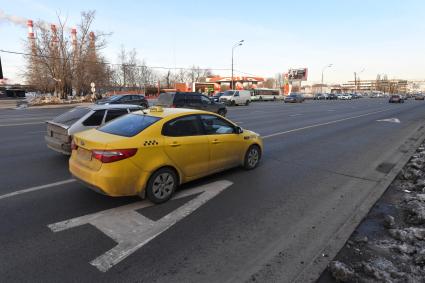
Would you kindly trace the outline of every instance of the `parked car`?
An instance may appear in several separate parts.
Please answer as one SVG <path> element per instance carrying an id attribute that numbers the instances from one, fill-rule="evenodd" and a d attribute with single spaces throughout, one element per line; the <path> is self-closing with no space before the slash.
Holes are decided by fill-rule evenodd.
<path id="1" fill-rule="evenodd" d="M 326 100 L 328 97 L 328 95 L 324 93 L 319 93 L 315 95 L 313 99 L 316 100 Z"/>
<path id="2" fill-rule="evenodd" d="M 425 100 L 425 99 L 424 95 L 420 94 L 416 94 L 418 95 L 415 95 L 415 100 Z"/>
<path id="3" fill-rule="evenodd" d="M 220 92 L 218 93 L 213 96 L 212 95 L 212 100 L 215 102 L 219 102 L 219 98 L 223 95 L 224 92 Z"/>
<path id="4" fill-rule="evenodd" d="M 116 118 L 134 111 L 144 109 L 140 106 L 134 105 L 94 105 L 74 108 L 57 117 L 50 121 L 46 121 L 47 127 L 47 131 L 45 138 L 46 143 L 49 148 L 57 152 L 67 155 L 71 154 L 71 144 L 72 136 L 77 133 L 86 130 L 98 127 Z"/>
<path id="5" fill-rule="evenodd" d="M 331 100 L 337 100 L 338 99 L 338 95 L 333 93 L 331 93 L 328 95 L 328 99 Z"/>
<path id="6" fill-rule="evenodd" d="M 260 160 L 263 150 L 263 142 L 259 134 L 239 127 L 228 119 L 214 113 L 199 110 L 152 107 L 148 113 L 139 111 L 117 119 L 99 128 L 83 132 L 75 135 L 73 140 L 72 153 L 69 163 L 69 169 L 73 176 L 82 181 L 97 192 L 111 196 L 127 196 L 136 195 L 145 196 L 154 203 L 161 203 L 170 199 L 178 185 L 221 171 L 234 167 L 241 166 L 248 170 L 256 168 Z"/>
<path id="7" fill-rule="evenodd" d="M 222 116 L 225 116 L 227 112 L 227 108 L 223 103 L 215 102 L 208 97 L 202 94 L 195 92 L 169 92 L 165 93 L 162 93 L 158 98 L 157 106 L 176 108 L 185 108 L 203 110 L 213 112 L 218 114 Z"/>
<path id="8" fill-rule="evenodd" d="M 121 94 L 119 95 L 115 95 L 101 99 L 101 100 L 96 101 L 96 104 L 101 104 L 99 105 L 106 104 L 128 104 L 139 105 L 145 108 L 149 108 L 149 104 L 147 100 L 144 95 L 128 94 Z"/>
<path id="9" fill-rule="evenodd" d="M 284 102 L 287 103 L 301 103 L 305 101 L 303 100 L 305 100 L 303 96 L 298 94 L 292 94 L 284 98 Z"/>
<path id="10" fill-rule="evenodd" d="M 389 103 L 404 103 L 404 98 L 402 96 L 398 95 L 391 95 L 389 99 Z"/>
<path id="11" fill-rule="evenodd" d="M 228 90 L 223 93 L 223 94 L 219 99 L 219 101 L 227 105 L 249 105 L 251 101 L 251 92 L 247 90 Z"/>
<path id="12" fill-rule="evenodd" d="M 352 98 L 353 97 L 349 94 L 341 94 L 339 97 L 339 99 L 344 100 L 351 100 Z"/>

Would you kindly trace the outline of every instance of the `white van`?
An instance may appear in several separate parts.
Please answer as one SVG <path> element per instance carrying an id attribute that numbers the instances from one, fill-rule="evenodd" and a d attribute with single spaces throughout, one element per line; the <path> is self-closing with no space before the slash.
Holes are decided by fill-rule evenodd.
<path id="1" fill-rule="evenodd" d="M 248 105 L 251 101 L 251 95 L 250 91 L 246 90 L 228 90 L 223 93 L 223 94 L 219 99 L 219 101 L 227 105 Z"/>

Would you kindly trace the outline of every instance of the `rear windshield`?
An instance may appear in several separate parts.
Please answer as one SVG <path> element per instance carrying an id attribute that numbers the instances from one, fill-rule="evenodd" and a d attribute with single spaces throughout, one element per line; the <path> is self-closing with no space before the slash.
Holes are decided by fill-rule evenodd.
<path id="1" fill-rule="evenodd" d="M 83 107 L 77 107 L 57 117 L 52 120 L 53 122 L 58 123 L 69 126 L 76 122 L 77 121 L 85 115 L 91 111 L 91 109 Z"/>
<path id="2" fill-rule="evenodd" d="M 115 119 L 101 127 L 97 129 L 103 132 L 120 136 L 130 137 L 134 136 L 138 134 L 148 127 L 153 124 L 161 118 L 146 115 L 134 114 L 129 114 Z"/>
<path id="3" fill-rule="evenodd" d="M 169 106 L 173 104 L 173 100 L 175 95 L 174 93 L 162 93 L 158 98 L 158 100 L 157 105 L 164 106 Z"/>

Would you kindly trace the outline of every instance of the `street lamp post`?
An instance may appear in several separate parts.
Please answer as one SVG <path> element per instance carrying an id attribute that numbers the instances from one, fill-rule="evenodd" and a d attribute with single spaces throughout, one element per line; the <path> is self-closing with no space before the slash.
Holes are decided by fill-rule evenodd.
<path id="1" fill-rule="evenodd" d="M 231 89 L 234 90 L 234 79 L 233 72 L 234 68 L 233 70 L 234 64 L 234 49 L 237 47 L 242 45 L 244 41 L 245 40 L 240 40 L 240 41 L 233 45 L 232 50 L 232 54 L 231 71 Z"/>
<path id="2" fill-rule="evenodd" d="M 364 68 L 359 72 L 354 72 L 354 77 L 355 79 L 354 81 L 355 85 L 354 90 L 357 94 L 358 87 L 357 86 L 357 79 L 358 75 L 364 72 L 365 68 Z"/>
<path id="3" fill-rule="evenodd" d="M 322 68 L 321 85 L 321 93 L 323 92 L 323 88 L 324 76 L 324 70 L 327 68 L 329 68 L 333 66 L 333 64 L 329 64 Z"/>

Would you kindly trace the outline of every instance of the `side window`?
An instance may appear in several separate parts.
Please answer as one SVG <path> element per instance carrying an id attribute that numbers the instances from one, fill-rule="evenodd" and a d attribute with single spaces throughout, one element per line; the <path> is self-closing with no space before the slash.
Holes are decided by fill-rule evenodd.
<path id="1" fill-rule="evenodd" d="M 127 109 L 111 109 L 109 110 L 108 111 L 105 119 L 105 123 L 116 118 L 126 114 L 128 114 L 128 113 Z"/>
<path id="2" fill-rule="evenodd" d="M 185 136 L 189 136 L 202 135 L 202 128 L 198 119 L 197 116 L 191 115 L 192 116 L 187 116 L 175 119 L 165 124 L 161 133 L 166 136 L 178 137 Z"/>
<path id="3" fill-rule="evenodd" d="M 105 110 L 97 110 L 83 122 L 83 125 L 86 126 L 99 126 L 102 122 L 105 112 Z"/>
<path id="4" fill-rule="evenodd" d="M 239 91 L 236 91 L 234 95 L 235 97 L 239 96 Z"/>
<path id="5" fill-rule="evenodd" d="M 234 133 L 235 129 L 234 125 L 233 125 L 225 120 L 216 116 L 210 115 L 201 115 L 201 117 L 202 125 L 206 134 L 229 134 Z"/>
<path id="6" fill-rule="evenodd" d="M 132 96 L 128 95 L 124 96 L 119 99 L 119 103 L 123 103 L 124 104 L 130 102 L 132 100 Z"/>
<path id="7" fill-rule="evenodd" d="M 211 101 L 208 97 L 204 96 L 201 96 L 201 103 L 204 104 L 210 104 L 211 102 Z"/>
<path id="8" fill-rule="evenodd" d="M 141 96 L 137 95 L 132 95 L 132 101 L 137 101 L 141 100 Z"/>
<path id="9" fill-rule="evenodd" d="M 187 103 L 193 105 L 197 105 L 201 104 L 201 96 L 199 95 L 187 95 L 186 97 Z"/>
<path id="10" fill-rule="evenodd" d="M 174 104 L 178 107 L 184 106 L 185 104 L 185 95 L 183 94 L 176 94 L 174 97 Z"/>

